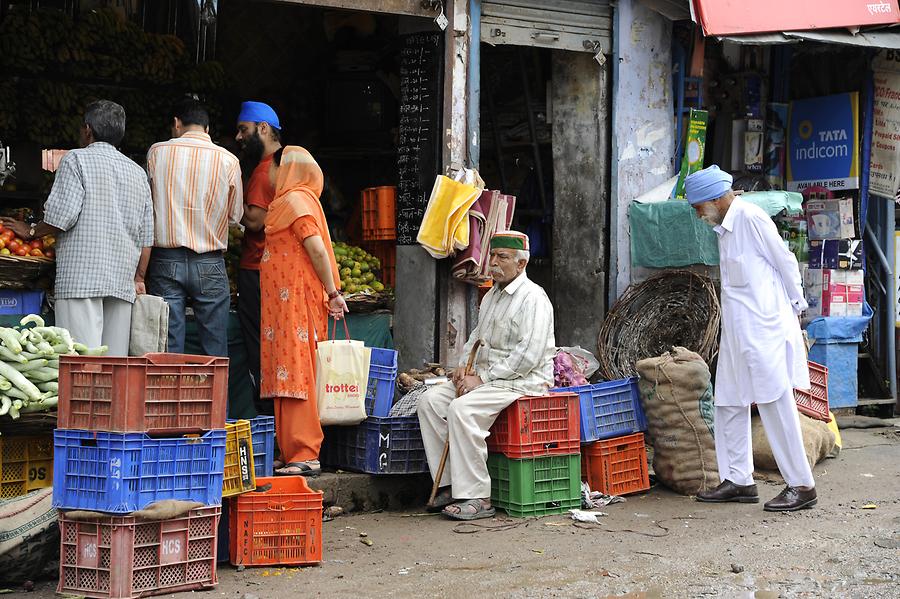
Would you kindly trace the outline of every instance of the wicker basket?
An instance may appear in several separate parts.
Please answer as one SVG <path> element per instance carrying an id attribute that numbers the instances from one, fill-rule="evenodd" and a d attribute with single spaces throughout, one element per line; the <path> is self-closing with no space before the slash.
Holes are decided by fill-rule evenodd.
<path id="1" fill-rule="evenodd" d="M 31 289 L 35 287 L 35 282 L 43 278 L 47 278 L 52 275 L 56 265 L 55 260 L 43 257 L 27 257 L 0 255 L 0 288 L 15 289 Z"/>

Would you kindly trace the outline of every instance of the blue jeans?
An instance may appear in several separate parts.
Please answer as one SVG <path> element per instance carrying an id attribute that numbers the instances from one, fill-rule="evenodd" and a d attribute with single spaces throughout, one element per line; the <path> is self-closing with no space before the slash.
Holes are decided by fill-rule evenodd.
<path id="1" fill-rule="evenodd" d="M 146 283 L 148 293 L 162 297 L 169 305 L 168 351 L 174 353 L 183 353 L 185 342 L 185 308 L 190 302 L 197 322 L 200 345 L 205 355 L 228 357 L 227 329 L 230 303 L 230 290 L 222 251 L 199 254 L 185 248 L 153 248 Z"/>

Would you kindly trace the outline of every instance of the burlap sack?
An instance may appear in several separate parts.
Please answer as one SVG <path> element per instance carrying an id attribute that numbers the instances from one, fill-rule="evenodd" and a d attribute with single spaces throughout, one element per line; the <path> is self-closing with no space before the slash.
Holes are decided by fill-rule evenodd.
<path id="1" fill-rule="evenodd" d="M 831 454 L 834 447 L 836 438 L 827 423 L 800 414 L 800 421 L 805 450 L 808 462 L 811 467 Z M 758 415 L 753 415 L 751 422 L 751 429 L 754 465 L 754 469 L 758 470 L 778 472 L 778 468 L 760 418 Z"/>
<path id="2" fill-rule="evenodd" d="M 709 368 L 699 355 L 682 347 L 676 347 L 664 355 L 639 361 L 635 366 L 640 376 L 639 386 L 642 404 L 648 423 L 648 438 L 654 449 L 653 468 L 659 481 L 680 494 L 695 495 L 700 491 L 714 488 L 719 485 L 714 439 L 713 417 L 714 405 Z"/>

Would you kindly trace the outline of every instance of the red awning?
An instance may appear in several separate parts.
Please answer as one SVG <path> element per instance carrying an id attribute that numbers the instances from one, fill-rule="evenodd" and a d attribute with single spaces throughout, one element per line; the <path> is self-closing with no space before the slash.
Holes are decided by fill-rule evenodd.
<path id="1" fill-rule="evenodd" d="M 696 16 L 706 36 L 738 35 L 755 33 L 834 28 L 849 28 L 862 26 L 900 23 L 900 11 L 897 0 L 699 0 L 693 0 Z"/>

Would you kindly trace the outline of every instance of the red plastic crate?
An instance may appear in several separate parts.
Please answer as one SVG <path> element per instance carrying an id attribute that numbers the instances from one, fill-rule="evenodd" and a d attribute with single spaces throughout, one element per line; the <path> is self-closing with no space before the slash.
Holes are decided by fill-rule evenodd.
<path id="1" fill-rule="evenodd" d="M 258 486 L 273 485 L 267 492 L 250 492 L 232 499 L 229 508 L 229 546 L 230 560 L 233 565 L 255 566 L 270 565 L 307 565 L 320 563 L 322 559 L 322 522 L 323 494 L 319 491 L 312 491 L 302 476 L 285 477 L 263 477 L 255 479 Z"/>
<path id="2" fill-rule="evenodd" d="M 379 242 L 368 242 L 363 245 L 363 249 L 373 256 L 379 259 L 381 264 L 379 280 L 387 287 L 391 288 L 395 287 L 396 277 L 396 243 L 393 241 L 383 241 Z"/>
<path id="3" fill-rule="evenodd" d="M 545 396 L 528 396 L 519 398 L 502 411 L 491 428 L 487 443 L 489 452 L 501 453 L 510 458 L 517 459 L 553 455 L 566 455 L 578 453 L 580 448 L 580 412 L 579 395 L 572 393 L 552 393 Z"/>
<path id="4" fill-rule="evenodd" d="M 812 418 L 827 422 L 831 420 L 828 401 L 828 367 L 809 361 L 808 364 L 811 387 L 810 391 L 794 389 L 794 395 L 798 411 Z"/>
<path id="5" fill-rule="evenodd" d="M 171 435 L 225 428 L 229 358 L 165 353 L 153 353 L 138 357 L 112 357 L 60 356 L 58 428 L 112 432 L 141 432 Z"/>
<path id="6" fill-rule="evenodd" d="M 647 458 L 643 432 L 630 435 L 589 443 L 582 446 L 582 479 L 587 480 L 592 491 L 597 491 L 609 495 L 622 495 L 649 490 L 650 485 Z"/>
<path id="7" fill-rule="evenodd" d="M 362 206 L 363 240 L 368 241 L 396 240 L 396 187 L 390 186 L 382 186 L 362 190 Z"/>
<path id="8" fill-rule="evenodd" d="M 65 512 L 58 512 L 61 539 L 59 584 L 56 592 L 95 598 L 121 599 L 211 588 L 217 584 L 216 560 L 219 507 L 194 508 L 184 516 L 163 521 L 145 520 L 131 516 L 107 516 L 81 520 L 69 519 Z"/>

